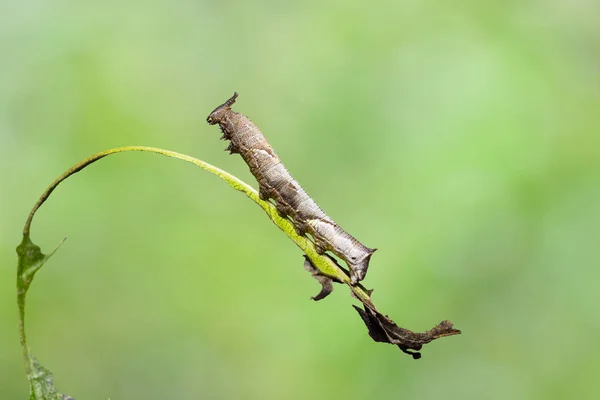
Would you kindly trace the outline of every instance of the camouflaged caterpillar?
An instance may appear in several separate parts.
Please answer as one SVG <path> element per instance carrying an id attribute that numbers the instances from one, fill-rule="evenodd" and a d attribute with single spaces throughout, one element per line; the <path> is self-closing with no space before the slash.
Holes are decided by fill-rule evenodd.
<path id="1" fill-rule="evenodd" d="M 365 277 L 371 257 L 375 250 L 365 246 L 337 225 L 330 217 L 325 214 L 315 202 L 302 188 L 286 169 L 260 130 L 246 116 L 230 110 L 239 94 L 235 93 L 231 98 L 211 112 L 206 121 L 211 125 L 218 124 L 223 133 L 222 139 L 232 141 L 227 149 L 231 154 L 236 153 L 240 154 L 249 167 L 250 171 L 258 181 L 260 198 L 264 200 L 271 199 L 275 201 L 277 209 L 280 215 L 291 219 L 298 234 L 305 236 L 308 232 L 314 240 L 317 251 L 321 254 L 329 251 L 346 262 L 351 272 L 351 282 L 354 286 Z"/>

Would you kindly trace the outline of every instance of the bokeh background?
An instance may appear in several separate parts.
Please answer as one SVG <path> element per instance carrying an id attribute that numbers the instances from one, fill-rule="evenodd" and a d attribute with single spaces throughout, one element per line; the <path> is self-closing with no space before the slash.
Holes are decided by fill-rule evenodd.
<path id="1" fill-rule="evenodd" d="M 420 332 L 447 318 L 464 331 L 462 336 L 439 340 L 425 347 L 421 361 L 414 361 L 394 347 L 373 342 L 350 304 L 354 302 L 342 286 L 321 303 L 308 301 L 319 286 L 303 269 L 300 251 L 272 225 L 259 208 L 217 178 L 188 164 L 152 154 L 128 153 L 106 158 L 63 183 L 39 212 L 32 229 L 32 239 L 48 252 L 66 235 L 69 239 L 38 275 L 29 296 L 27 321 L 30 346 L 43 364 L 54 372 L 57 388 L 79 399 L 399 399 L 528 399 L 599 398 L 600 337 L 600 6 L 595 1 L 575 0 L 482 2 L 478 1 L 257 1 L 3 2 L 0 7 L 0 399 L 25 399 L 28 393 L 18 343 L 15 292 L 16 247 L 26 215 L 45 187 L 71 164 L 99 150 L 133 144 L 156 146 L 195 155 L 256 185 L 240 157 L 225 154 L 218 129 L 205 124 L 207 114 L 236 90 L 240 95 L 236 109 L 256 121 L 299 182 L 338 223 L 370 247 L 378 247 L 365 285 L 375 288 L 374 302 L 400 325 Z"/>

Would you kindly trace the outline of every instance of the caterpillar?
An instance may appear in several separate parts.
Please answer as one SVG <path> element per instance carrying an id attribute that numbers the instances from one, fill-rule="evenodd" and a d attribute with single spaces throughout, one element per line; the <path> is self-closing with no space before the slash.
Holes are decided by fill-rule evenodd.
<path id="1" fill-rule="evenodd" d="M 226 150 L 233 154 L 240 154 L 259 184 L 259 195 L 262 200 L 273 200 L 280 215 L 291 220 L 298 234 L 304 236 L 310 234 L 314 241 L 316 250 L 320 255 L 329 251 L 344 261 L 350 269 L 351 284 L 355 285 L 365 277 L 371 256 L 376 250 L 367 247 L 346 232 L 327 215 L 321 209 L 290 174 L 256 125 L 247 117 L 230 109 L 238 96 L 237 91 L 233 96 L 209 114 L 207 121 L 210 125 L 218 124 L 223 134 L 222 139 L 231 141 Z"/>

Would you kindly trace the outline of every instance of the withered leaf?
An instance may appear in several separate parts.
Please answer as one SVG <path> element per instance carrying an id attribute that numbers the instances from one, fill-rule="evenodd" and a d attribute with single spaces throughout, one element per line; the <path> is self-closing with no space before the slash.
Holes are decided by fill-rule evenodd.
<path id="1" fill-rule="evenodd" d="M 357 306 L 353 306 L 357 311 L 368 328 L 369 334 L 374 341 L 388 343 L 397 345 L 403 352 L 409 354 L 415 359 L 419 359 L 421 355 L 420 351 L 423 345 L 441 337 L 456 335 L 461 333 L 461 331 L 453 328 L 453 324 L 447 320 L 442 321 L 436 326 L 430 330 L 423 333 L 416 333 L 404 328 L 397 326 L 390 318 L 363 304 L 364 310 Z"/>

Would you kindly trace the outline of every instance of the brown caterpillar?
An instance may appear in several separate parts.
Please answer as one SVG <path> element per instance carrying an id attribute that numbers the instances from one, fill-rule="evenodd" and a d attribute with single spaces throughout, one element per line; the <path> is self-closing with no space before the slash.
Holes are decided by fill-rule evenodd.
<path id="1" fill-rule="evenodd" d="M 308 233 L 313 237 L 317 251 L 322 255 L 326 250 L 331 252 L 346 262 L 351 271 L 351 281 L 354 286 L 365 277 L 371 256 L 376 249 L 368 248 L 346 232 L 327 216 L 289 173 L 261 132 L 247 117 L 230 109 L 239 94 L 235 93 L 231 98 L 211 112 L 206 121 L 211 125 L 218 124 L 223 132 L 222 139 L 232 141 L 226 150 L 241 155 L 259 184 L 259 194 L 262 200 L 271 199 L 275 201 L 278 212 L 281 216 L 291 218 L 298 233 L 304 237 Z"/>

